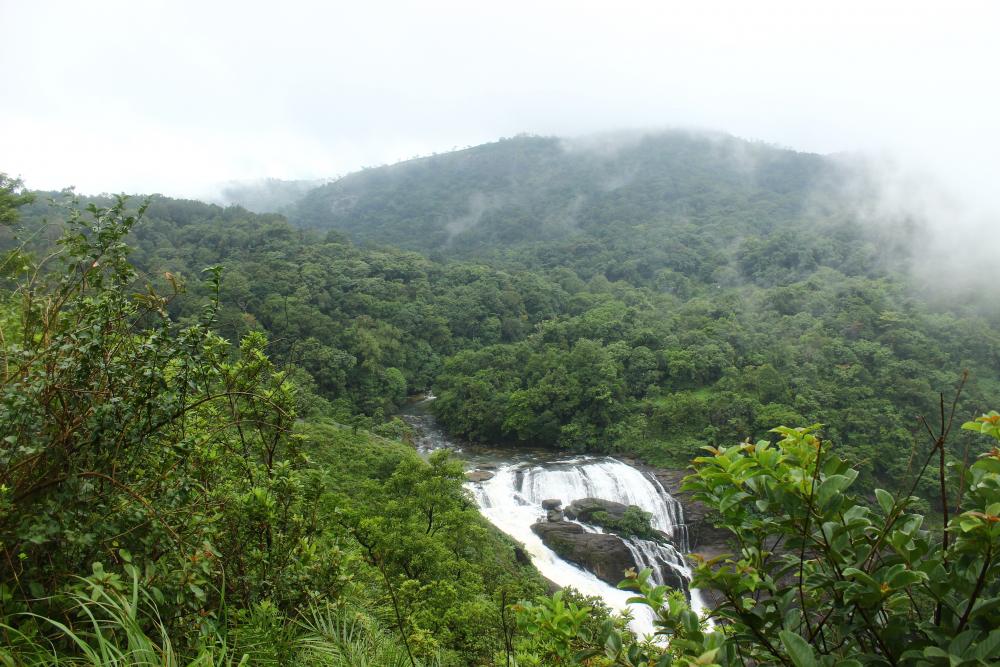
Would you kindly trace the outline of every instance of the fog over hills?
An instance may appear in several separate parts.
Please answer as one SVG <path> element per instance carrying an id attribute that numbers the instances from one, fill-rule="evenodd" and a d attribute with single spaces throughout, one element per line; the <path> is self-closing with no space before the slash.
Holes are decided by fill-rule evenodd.
<path id="1" fill-rule="evenodd" d="M 708 206 L 730 206 L 741 211 L 738 224 L 753 224 L 752 219 L 762 217 L 758 205 L 766 198 L 772 214 L 788 217 L 801 212 L 810 196 L 835 177 L 836 165 L 818 156 L 782 150 L 715 133 L 671 132 L 596 135 L 579 139 L 522 136 L 463 150 L 355 173 L 309 193 L 289 212 L 292 221 L 307 227 L 341 229 L 356 238 L 425 251 L 438 250 L 463 254 L 483 254 L 504 246 L 579 236 L 600 235 L 606 230 L 651 225 L 696 224 L 706 216 Z"/>
<path id="2" fill-rule="evenodd" d="M 695 264 L 677 265 L 655 257 L 680 244 L 694 254 L 735 252 L 745 237 L 776 233 L 820 235 L 861 233 L 870 247 L 871 271 L 904 270 L 913 275 L 913 284 L 934 299 L 993 292 L 999 270 L 988 260 L 998 249 L 993 236 L 983 233 L 995 219 L 990 210 L 950 192 L 936 179 L 895 162 L 859 154 L 817 155 L 706 130 L 615 131 L 569 138 L 521 135 L 487 144 L 355 172 L 315 188 L 286 191 L 299 196 L 292 202 L 286 197 L 280 210 L 296 225 L 314 229 L 339 231 L 362 243 L 397 246 L 441 257 L 510 257 L 515 248 L 550 254 L 543 244 L 597 243 L 606 258 L 608 276 L 636 270 L 648 277 L 665 267 L 687 272 Z M 732 280 L 721 273 L 717 281 Z"/>
<path id="3" fill-rule="evenodd" d="M 238 205 L 257 213 L 273 213 L 281 211 L 298 201 L 313 189 L 323 185 L 333 179 L 285 180 L 273 178 L 230 181 L 220 186 L 217 194 L 204 197 L 207 202 L 223 205 Z"/>

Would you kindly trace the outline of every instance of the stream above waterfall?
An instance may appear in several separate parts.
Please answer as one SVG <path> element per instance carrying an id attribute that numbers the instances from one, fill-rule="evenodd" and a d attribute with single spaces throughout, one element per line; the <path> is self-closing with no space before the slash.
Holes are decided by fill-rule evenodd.
<path id="1" fill-rule="evenodd" d="M 603 456 L 571 456 L 550 450 L 506 447 L 489 447 L 459 443 L 449 438 L 426 408 L 431 398 L 410 405 L 400 416 L 416 430 L 415 445 L 423 454 L 443 447 L 457 452 L 471 470 L 482 471 L 481 478 L 466 484 L 483 515 L 496 527 L 523 545 L 532 562 L 544 577 L 561 587 L 572 587 L 584 595 L 601 597 L 609 607 L 618 611 L 630 610 L 633 617 L 630 626 L 639 636 L 653 634 L 653 611 L 642 605 L 629 605 L 626 601 L 633 594 L 616 588 L 589 571 L 562 558 L 549 548 L 532 528 L 535 523 L 547 520 L 542 500 L 559 499 L 565 508 L 575 501 L 593 498 L 639 507 L 650 514 L 650 524 L 669 538 L 669 543 L 635 538 L 621 538 L 639 567 L 653 569 L 652 580 L 658 584 L 681 581 L 685 587 L 691 576 L 684 554 L 689 548 L 682 507 L 653 476 L 614 458 Z M 690 590 L 692 606 L 700 613 L 701 605 L 697 590 Z M 586 532 L 604 532 L 601 527 L 580 523 Z"/>

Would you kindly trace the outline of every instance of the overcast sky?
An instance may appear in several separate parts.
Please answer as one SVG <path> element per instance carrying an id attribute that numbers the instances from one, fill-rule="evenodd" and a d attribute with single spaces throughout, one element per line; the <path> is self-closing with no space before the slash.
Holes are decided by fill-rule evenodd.
<path id="1" fill-rule="evenodd" d="M 787 1 L 513 2 L 411 2 L 183 2 L 38 2 L 0 0 L 0 171 L 22 176 L 34 189 L 75 185 L 83 193 L 128 191 L 200 196 L 229 179 L 325 177 L 417 155 L 480 143 L 523 132 L 568 135 L 627 128 L 704 127 L 805 150 L 887 152 L 982 196 L 1000 187 L 1000 2 Z"/>

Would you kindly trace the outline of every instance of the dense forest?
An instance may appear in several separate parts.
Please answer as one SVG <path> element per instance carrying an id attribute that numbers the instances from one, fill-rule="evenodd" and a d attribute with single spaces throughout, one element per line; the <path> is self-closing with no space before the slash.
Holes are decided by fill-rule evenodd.
<path id="1" fill-rule="evenodd" d="M 909 280 L 909 248 L 922 234 L 918 220 L 864 221 L 857 210 L 874 189 L 844 162 L 714 135 L 667 133 L 572 141 L 528 136 L 353 174 L 287 199 L 273 215 L 160 196 L 128 199 L 26 191 L 17 180 L 0 181 L 3 379 L 0 531 L 5 557 L 0 603 L 8 663 L 53 664 L 75 652 L 88 664 L 133 664 L 119 647 L 147 651 L 150 664 L 587 664 L 591 665 L 746 664 L 988 664 L 997 654 L 1000 470 L 972 431 L 1000 439 L 992 407 L 1000 396 L 1000 322 L 980 294 L 947 303 L 928 301 Z M 476 442 L 629 455 L 654 465 L 684 468 L 699 456 L 688 486 L 742 546 L 736 557 L 699 566 L 695 584 L 723 595 L 712 627 L 701 622 L 680 598 L 636 575 L 624 583 L 656 611 L 671 648 L 637 640 L 597 602 L 568 592 L 552 597 L 517 545 L 487 524 L 463 490 L 463 466 L 441 451 L 424 462 L 406 442 L 407 426 L 393 416 L 411 395 L 433 390 L 435 417 L 453 434 Z"/>
<path id="2" fill-rule="evenodd" d="M 6 255 L 5 273 L 28 276 L 3 295 L 4 371 L 0 410 L 4 446 L 0 537 L 5 555 L 0 656 L 8 664 L 75 663 L 74 644 L 83 664 L 242 664 L 240 655 L 254 655 L 254 664 L 469 664 L 489 662 L 502 647 L 503 629 L 513 623 L 506 605 L 544 591 L 543 583 L 510 542 L 486 523 L 462 490 L 463 468 L 444 451 L 425 462 L 406 444 L 338 423 L 312 409 L 308 385 L 298 385 L 267 356 L 268 341 L 261 331 L 250 331 L 234 346 L 219 336 L 219 271 L 208 272 L 208 302 L 183 323 L 168 313 L 173 293 L 135 292 L 141 277 L 127 259 L 126 237 L 138 220 L 121 201 L 107 209 L 75 210 L 66 217 L 52 273 L 35 277 L 33 260 L 20 250 Z"/>
<path id="3" fill-rule="evenodd" d="M 580 451 L 632 453 L 654 463 L 684 464 L 703 447 L 762 435 L 776 423 L 826 423 L 828 435 L 870 474 L 885 482 L 905 477 L 918 415 L 932 413 L 939 392 L 951 390 L 965 368 L 972 373 L 963 393 L 963 415 L 984 411 L 1000 390 L 1000 336 L 995 315 L 954 302 L 950 308 L 928 303 L 907 283 L 906 239 L 861 224 L 838 192 L 847 167 L 829 159 L 720 137 L 675 133 L 579 148 L 556 139 L 526 137 L 356 174 L 309 192 L 285 217 L 155 197 L 133 235 L 131 261 L 155 283 L 166 273 L 190 283 L 188 293 L 168 306 L 181 321 L 198 313 L 207 296 L 197 276 L 206 266 L 223 266 L 217 330 L 234 343 L 252 329 L 268 333 L 272 358 L 291 367 L 342 420 L 390 417 L 408 394 L 433 389 L 437 416 L 454 433 L 473 440 L 551 445 Z M 53 216 L 42 196 L 22 214 L 26 227 Z M 461 218 L 463 230 L 446 239 Z"/>

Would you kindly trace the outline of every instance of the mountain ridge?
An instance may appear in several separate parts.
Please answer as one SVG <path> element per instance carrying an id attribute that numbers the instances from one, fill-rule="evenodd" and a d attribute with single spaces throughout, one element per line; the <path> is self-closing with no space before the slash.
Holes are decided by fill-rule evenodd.
<path id="1" fill-rule="evenodd" d="M 465 257 L 492 255 L 499 249 L 574 238 L 599 238 L 609 226 L 652 224 L 670 228 L 685 219 L 702 219 L 711 200 L 725 194 L 733 208 L 747 211 L 746 218 L 764 218 L 761 201 L 770 203 L 768 214 L 794 215 L 838 182 L 842 172 L 836 160 L 715 134 L 672 131 L 625 136 L 607 134 L 569 140 L 555 137 L 520 136 L 461 150 L 352 173 L 309 192 L 286 212 L 297 226 L 343 231 L 357 241 Z"/>

